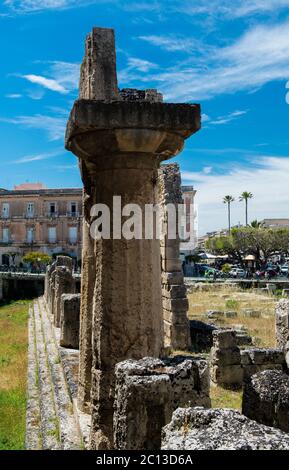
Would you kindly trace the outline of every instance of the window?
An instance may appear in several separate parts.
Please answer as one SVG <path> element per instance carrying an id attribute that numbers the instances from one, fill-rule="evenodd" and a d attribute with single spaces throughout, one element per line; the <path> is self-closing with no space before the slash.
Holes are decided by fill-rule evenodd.
<path id="1" fill-rule="evenodd" d="M 34 217 L 34 203 L 32 202 L 30 203 L 28 203 L 27 206 L 27 217 Z"/>
<path id="2" fill-rule="evenodd" d="M 49 215 L 53 217 L 54 216 L 56 215 L 56 204 L 54 203 L 49 203 Z"/>
<path id="3" fill-rule="evenodd" d="M 2 206 L 2 217 L 4 218 L 8 218 L 9 216 L 9 203 L 3 203 Z"/>
<path id="4" fill-rule="evenodd" d="M 34 229 L 32 228 L 27 228 L 27 243 L 32 244 L 34 241 Z"/>
<path id="5" fill-rule="evenodd" d="M 71 203 L 70 204 L 70 212 L 72 216 L 76 216 L 77 208 L 77 204 L 73 202 Z"/>
<path id="6" fill-rule="evenodd" d="M 55 243 L 56 241 L 56 227 L 49 227 L 48 230 L 48 239 L 49 243 Z"/>
<path id="7" fill-rule="evenodd" d="M 10 234 L 9 228 L 3 228 L 3 241 L 4 243 L 8 243 L 9 242 Z"/>
<path id="8" fill-rule="evenodd" d="M 72 243 L 76 243 L 77 241 L 77 227 L 69 227 L 69 242 Z"/>

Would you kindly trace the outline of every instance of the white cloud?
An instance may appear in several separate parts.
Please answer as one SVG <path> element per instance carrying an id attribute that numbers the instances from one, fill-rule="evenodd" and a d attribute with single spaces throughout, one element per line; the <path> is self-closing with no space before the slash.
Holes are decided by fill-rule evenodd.
<path id="1" fill-rule="evenodd" d="M 199 42 L 194 39 L 190 38 L 170 36 L 147 35 L 149 36 L 140 36 L 137 38 L 149 43 L 153 45 L 158 46 L 165 50 L 173 52 L 178 51 L 183 51 L 188 52 L 194 49 L 199 49 Z"/>
<path id="2" fill-rule="evenodd" d="M 84 6 L 91 4 L 104 3 L 109 3 L 109 0 L 5 0 L 4 5 L 11 9 L 13 12 L 20 13 L 30 13 L 37 12 L 45 10 L 59 10 L 72 8 Z"/>
<path id="3" fill-rule="evenodd" d="M 55 80 L 53 79 L 49 79 L 42 76 L 31 74 L 27 74 L 29 75 L 22 75 L 22 77 L 32 83 L 37 84 L 52 91 L 53 91 L 65 94 L 67 91 L 62 85 Z"/>
<path id="4" fill-rule="evenodd" d="M 64 138 L 67 120 L 65 117 L 59 117 L 49 116 L 38 114 L 31 116 L 18 116 L 14 118 L 0 118 L 0 121 L 20 126 L 26 128 L 33 129 L 42 130 L 46 132 L 50 141 L 55 141 Z"/>
<path id="5" fill-rule="evenodd" d="M 234 93 L 240 91 L 251 91 L 261 87 L 266 83 L 277 80 L 287 81 L 289 76 L 289 21 L 280 24 L 255 26 L 246 32 L 231 45 L 217 48 L 204 44 L 204 50 L 201 56 L 189 56 L 187 60 L 172 67 L 148 74 L 135 76 L 131 79 L 152 84 L 156 87 L 161 87 L 166 99 L 183 101 L 204 100 L 225 93 Z M 153 36 L 155 45 L 163 47 L 163 36 L 158 37 L 160 41 L 156 41 L 157 36 Z M 183 45 L 179 44 L 180 50 Z"/>
<path id="6" fill-rule="evenodd" d="M 234 0 L 234 2 L 231 0 L 199 0 L 196 6 L 189 1 L 184 2 L 184 1 L 176 3 L 175 7 L 177 10 L 190 15 L 209 15 L 216 18 L 220 17 L 228 19 L 240 18 L 258 14 L 261 15 L 268 14 L 289 7 L 289 0 Z"/>
<path id="7" fill-rule="evenodd" d="M 288 185 L 289 157 L 263 156 L 253 163 L 251 167 L 230 164 L 227 169 L 223 174 L 213 172 L 207 173 L 203 172 L 182 172 L 182 179 L 185 184 L 193 184 L 197 192 L 196 200 L 198 205 L 199 219 L 199 233 L 202 234 L 209 231 L 226 227 L 227 221 L 227 216 L 226 209 L 222 201 L 225 194 L 231 194 L 236 198 L 236 202 L 232 206 L 232 220 L 233 224 L 244 223 L 244 204 L 237 202 L 238 196 L 245 190 L 253 192 L 254 197 L 249 204 L 249 220 L 277 217 L 289 218 L 289 200 Z"/>
<path id="8" fill-rule="evenodd" d="M 128 67 L 133 70 L 137 70 L 143 72 L 147 72 L 150 70 L 158 67 L 157 64 L 155 64 L 149 61 L 137 58 L 131 57 L 128 60 Z"/>
<path id="9" fill-rule="evenodd" d="M 44 160 L 54 157 L 62 153 L 63 153 L 63 149 L 59 149 L 51 152 L 43 153 L 35 155 L 29 155 L 22 157 L 18 159 L 11 163 L 15 163 L 20 164 L 32 162 Z"/>
<path id="10" fill-rule="evenodd" d="M 246 110 L 236 110 L 226 115 L 220 116 L 214 119 L 211 118 L 207 115 L 202 115 L 202 122 L 204 122 L 211 125 L 221 125 L 226 124 L 237 119 L 238 118 L 244 115 L 249 111 Z"/>
<path id="11" fill-rule="evenodd" d="M 11 99 L 18 99 L 22 97 L 22 95 L 17 93 L 13 93 L 9 94 L 6 94 L 5 97 Z"/>

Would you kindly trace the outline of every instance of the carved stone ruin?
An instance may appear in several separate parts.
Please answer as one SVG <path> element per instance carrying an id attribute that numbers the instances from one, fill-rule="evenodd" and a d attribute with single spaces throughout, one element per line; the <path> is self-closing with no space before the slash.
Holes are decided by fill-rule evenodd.
<path id="1" fill-rule="evenodd" d="M 285 432 L 289 433 L 289 376 L 280 370 L 267 370 L 256 374 L 251 377 L 245 383 L 242 406 L 242 411 L 247 417 L 265 425 L 279 428 Z"/>
<path id="2" fill-rule="evenodd" d="M 178 237 L 174 239 L 169 238 L 168 227 L 164 236 L 160 243 L 162 274 L 162 298 L 164 329 L 164 343 L 165 347 L 177 350 L 187 350 L 191 347 L 189 322 L 187 317 L 188 303 L 179 253 L 180 253 L 180 241 Z M 169 204 L 175 207 L 177 216 L 178 205 L 182 203 L 181 179 L 180 170 L 177 163 L 162 165 L 158 173 L 159 203 L 165 209 Z M 165 218 L 166 212 L 162 211 Z"/>
<path id="3" fill-rule="evenodd" d="M 76 154 L 79 159 L 84 191 L 85 233 L 83 251 L 83 261 L 85 269 L 82 282 L 80 360 L 85 372 L 81 375 L 79 384 L 80 392 L 78 396 L 80 407 L 85 405 L 80 401 L 89 399 L 89 365 L 83 364 L 86 360 L 90 361 L 90 350 L 92 350 L 91 403 L 92 420 L 91 449 L 105 449 L 113 447 L 113 409 L 115 384 L 114 369 L 117 362 L 130 358 L 139 359 L 146 356 L 159 357 L 163 349 L 163 331 L 160 259 L 160 242 L 154 235 L 152 239 L 126 239 L 120 231 L 113 238 L 90 241 L 88 233 L 89 225 L 95 219 L 90 214 L 91 205 L 98 203 L 105 204 L 113 214 L 113 196 L 121 196 L 122 207 L 129 203 L 138 204 L 144 214 L 145 205 L 156 203 L 156 184 L 160 162 L 176 155 L 183 149 L 184 140 L 200 129 L 200 109 L 198 105 L 162 103 L 158 94 L 145 94 L 143 100 L 130 99 L 131 95 L 119 95 L 115 67 L 114 30 L 95 28 L 87 37 L 84 61 L 81 70 L 80 99 L 76 101 L 71 112 L 66 133 L 66 148 Z M 90 271 L 86 255 L 93 264 Z"/>
<path id="4" fill-rule="evenodd" d="M 265 370 L 271 369 L 283 371 L 286 367 L 284 352 L 280 349 L 268 348 L 258 348 L 240 349 L 238 346 L 238 339 L 235 331 L 227 329 L 218 329 L 213 332 L 213 346 L 211 350 L 211 377 L 212 383 L 227 388 L 241 388 L 244 381 L 247 381 L 252 375 Z"/>
<path id="5" fill-rule="evenodd" d="M 209 394 L 210 388 L 210 381 L 208 364 L 205 360 L 186 357 L 175 357 L 175 358 L 162 360 L 150 358 L 145 358 L 138 361 L 128 360 L 118 364 L 116 368 L 116 385 L 114 427 L 114 434 L 115 448 L 122 450 L 160 449 L 162 427 L 170 421 L 173 411 L 179 406 L 200 406 L 211 407 Z"/>
<path id="6" fill-rule="evenodd" d="M 77 349 L 79 348 L 79 332 L 80 310 L 80 294 L 63 294 L 61 297 L 61 310 L 60 329 L 61 327 L 60 345 L 63 347 Z"/>
<path id="7" fill-rule="evenodd" d="M 205 409 L 198 407 L 185 409 L 179 408 L 174 412 L 172 422 L 163 428 L 162 445 L 162 450 L 272 450 L 289 450 L 289 435 L 282 431 L 265 426 L 249 419 L 235 410 L 227 409 Z"/>
<path id="8" fill-rule="evenodd" d="M 277 346 L 281 348 L 285 348 L 286 344 L 289 340 L 289 300 L 283 299 L 277 303 L 276 308 L 275 316 L 276 320 L 276 336 Z"/>
<path id="9" fill-rule="evenodd" d="M 211 350 L 211 379 L 214 384 L 217 384 L 225 388 L 238 387 L 242 384 L 243 378 L 243 372 L 241 364 L 241 359 L 240 350 L 237 345 L 236 333 L 232 330 L 215 330 L 213 333 L 213 346 Z"/>

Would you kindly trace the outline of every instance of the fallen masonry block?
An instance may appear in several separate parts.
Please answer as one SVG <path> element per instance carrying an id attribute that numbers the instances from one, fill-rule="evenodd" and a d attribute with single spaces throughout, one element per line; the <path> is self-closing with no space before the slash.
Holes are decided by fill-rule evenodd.
<path id="1" fill-rule="evenodd" d="M 289 450 L 289 435 L 279 430 L 276 430 L 251 420 L 237 411 L 229 409 L 205 409 L 197 406 L 196 408 L 178 409 L 173 413 L 172 421 L 163 428 L 161 449 L 164 450 Z"/>
<path id="2" fill-rule="evenodd" d="M 180 356 L 170 359 L 163 360 L 151 358 L 145 358 L 138 361 L 134 360 L 124 361 L 116 365 L 116 387 L 114 421 L 114 446 L 120 450 L 134 450 L 159 449 L 161 444 L 161 428 L 170 421 L 173 411 L 179 406 L 210 406 L 209 388 L 210 384 L 208 363 L 204 360 Z"/>
<path id="3" fill-rule="evenodd" d="M 255 374 L 248 379 L 245 383 L 243 396 L 242 409 L 243 414 L 251 419 L 268 426 L 272 426 L 280 429 L 288 433 L 289 431 L 289 376 L 282 371 L 276 370 L 268 370 Z"/>

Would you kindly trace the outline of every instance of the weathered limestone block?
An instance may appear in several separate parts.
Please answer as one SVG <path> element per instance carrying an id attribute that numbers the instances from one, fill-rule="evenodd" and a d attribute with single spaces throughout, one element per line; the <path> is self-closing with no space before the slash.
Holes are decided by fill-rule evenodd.
<path id="1" fill-rule="evenodd" d="M 206 361 L 201 359 L 198 360 L 186 357 L 177 357 L 173 359 L 162 360 L 147 358 L 137 361 L 128 360 L 118 364 L 116 368 L 116 393 L 114 423 L 114 433 L 115 447 L 121 450 L 140 449 L 160 449 L 162 427 L 170 421 L 173 411 L 179 406 L 201 406 L 210 407 L 209 386 L 210 386 L 208 365 Z"/>
<path id="2" fill-rule="evenodd" d="M 286 344 L 289 339 L 289 300 L 285 299 L 281 299 L 277 304 L 275 314 L 276 322 L 275 327 L 276 325 L 276 333 L 277 347 L 284 348 Z"/>
<path id="3" fill-rule="evenodd" d="M 180 408 L 175 411 L 171 422 L 163 428 L 161 450 L 273 450 L 289 450 L 289 435 L 281 431 L 270 428 L 249 419 L 235 410 L 227 409 L 204 409 L 198 407 L 184 409 Z"/>
<path id="4" fill-rule="evenodd" d="M 61 315 L 60 326 L 61 330 L 60 345 L 64 347 L 68 348 L 79 349 L 79 334 L 80 312 L 80 302 L 81 294 L 63 294 L 61 297 Z"/>
<path id="5" fill-rule="evenodd" d="M 289 431 L 289 376 L 281 371 L 275 370 L 266 370 L 250 377 L 245 383 L 243 396 L 242 409 L 243 414 L 251 419 L 268 426 L 272 426 L 280 429 L 288 433 Z"/>
<path id="6" fill-rule="evenodd" d="M 80 99 L 76 101 L 71 112 L 66 133 L 66 148 L 79 157 L 85 193 L 91 198 L 91 206 L 98 203 L 106 205 L 110 213 L 114 215 L 114 195 L 121 198 L 121 209 L 128 203 L 137 204 L 144 215 L 146 205 L 156 203 L 157 172 L 161 161 L 176 155 L 183 148 L 184 140 L 200 128 L 200 109 L 198 105 L 161 103 L 158 96 L 153 102 L 151 94 L 145 101 L 123 100 L 119 97 L 115 68 L 115 51 L 113 31 L 95 27 L 87 39 L 85 56 L 81 72 Z M 163 349 L 163 323 L 161 305 L 160 244 L 155 233 L 151 239 L 145 239 L 145 230 L 142 226 L 142 238 L 127 239 L 120 230 L 120 235 L 93 240 L 94 261 L 95 271 L 86 274 L 86 282 L 94 287 L 92 305 L 92 370 L 91 404 L 92 418 L 92 427 L 90 443 L 92 449 L 107 449 L 113 447 L 113 408 L 115 381 L 114 368 L 117 363 L 128 358 L 138 359 L 148 355 L 158 357 Z M 89 322 L 85 323 L 82 331 L 89 331 Z M 95 215 L 85 220 L 90 224 L 94 221 Z M 88 310 L 84 306 L 81 318 Z M 83 346 L 88 352 L 89 344 Z"/>
<path id="7" fill-rule="evenodd" d="M 164 210 L 161 222 L 164 228 L 164 233 L 160 243 L 162 278 L 162 301 L 164 324 L 164 343 L 166 348 L 171 348 L 177 350 L 186 350 L 190 348 L 191 344 L 190 337 L 189 322 L 187 317 L 188 305 L 181 264 L 180 255 L 180 241 L 177 232 L 175 239 L 169 238 L 169 230 L 166 211 L 169 205 L 175 207 L 176 211 L 176 223 L 178 223 L 178 204 L 182 204 L 181 178 L 179 166 L 175 163 L 171 164 L 162 165 L 158 172 L 158 195 L 159 203 Z"/>
<path id="8" fill-rule="evenodd" d="M 225 388 L 239 387 L 242 385 L 243 377 L 243 370 L 241 366 L 241 359 L 240 350 L 237 344 L 236 332 L 233 330 L 218 329 L 218 330 L 213 331 L 213 346 L 211 350 L 210 365 L 211 363 L 211 379 L 214 384 L 217 384 Z"/>
<path id="9" fill-rule="evenodd" d="M 273 369 L 282 371 L 286 367 L 285 360 L 285 356 L 283 351 L 279 349 L 271 349 L 249 348 L 251 349 L 241 350 L 241 362 L 244 374 L 243 379 L 245 381 L 253 375 L 264 370 Z"/>
<path id="10" fill-rule="evenodd" d="M 75 293 L 75 282 L 71 271 L 67 267 L 63 266 L 57 266 L 53 272 L 54 278 L 54 306 L 53 310 L 54 318 L 54 323 L 56 327 L 60 327 L 61 307 L 61 298 L 62 294 L 69 293 Z"/>

